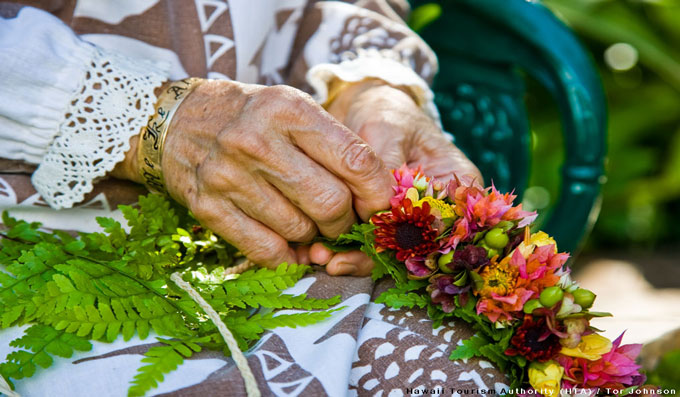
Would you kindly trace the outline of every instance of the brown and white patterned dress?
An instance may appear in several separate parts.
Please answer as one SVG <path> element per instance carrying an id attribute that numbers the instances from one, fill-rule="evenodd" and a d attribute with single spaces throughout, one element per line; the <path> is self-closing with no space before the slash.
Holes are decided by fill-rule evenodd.
<path id="1" fill-rule="evenodd" d="M 327 83 L 333 78 L 354 81 L 373 76 L 396 85 L 408 86 L 420 100 L 426 111 L 436 118 L 428 85 L 437 70 L 436 58 L 428 47 L 402 21 L 408 10 L 403 1 L 368 0 L 355 3 L 296 0 L 42 0 L 0 3 L 0 207 L 23 219 L 42 222 L 49 228 L 96 231 L 95 216 L 121 217 L 116 205 L 133 203 L 144 188 L 124 182 L 102 179 L 126 150 L 125 142 L 140 128 L 153 102 L 153 87 L 164 80 L 195 76 L 264 84 L 288 84 L 315 94 L 318 101 L 325 101 Z M 372 283 L 369 278 L 331 277 L 320 271 L 305 277 L 290 291 L 323 298 L 341 294 L 345 308 L 323 323 L 296 329 L 280 328 L 269 333 L 246 355 L 264 395 L 291 396 L 399 396 L 435 388 L 445 395 L 460 391 L 500 389 L 505 386 L 505 377 L 485 361 L 449 362 L 448 355 L 458 342 L 473 333 L 466 325 L 452 322 L 435 329 L 422 310 L 391 310 L 372 301 L 390 282 Z M 16 384 L 23 396 L 124 396 L 145 351 L 153 344 L 151 339 L 108 344 L 95 342 L 93 350 L 70 359 L 59 359 L 52 367 Z M 159 395 L 194 396 L 243 395 L 245 388 L 233 361 L 216 352 L 202 352 L 183 364 L 153 392 Z M 23 331 L 19 327 L 0 331 L 0 359 L 14 349 L 7 344 Z M 76 148 L 76 139 L 90 143 Z M 45 10 L 23 7 L 18 2 Z"/>

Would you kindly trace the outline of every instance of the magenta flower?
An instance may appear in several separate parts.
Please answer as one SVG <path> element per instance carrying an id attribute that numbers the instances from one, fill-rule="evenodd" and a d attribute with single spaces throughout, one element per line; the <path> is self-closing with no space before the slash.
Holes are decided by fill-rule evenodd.
<path id="1" fill-rule="evenodd" d="M 410 169 L 404 164 L 398 169 L 392 170 L 393 175 L 397 184 L 393 189 L 395 194 L 390 200 L 391 207 L 399 207 L 406 196 L 406 193 L 408 189 L 414 186 L 414 180 L 420 172 L 420 166 L 416 169 Z"/>
<path id="2" fill-rule="evenodd" d="M 563 386 L 570 388 L 576 387 L 597 388 L 607 388 L 620 390 L 632 386 L 642 385 L 646 379 L 638 370 L 642 367 L 634 363 L 643 345 L 639 344 L 620 345 L 623 335 L 622 333 L 613 343 L 610 351 L 602 355 L 600 359 L 592 361 L 578 357 L 571 357 L 560 354 L 556 360 L 566 369 L 563 379 Z"/>
<path id="3" fill-rule="evenodd" d="M 493 227 L 502 221 L 508 221 L 517 222 L 517 227 L 521 228 L 532 223 L 536 219 L 537 213 L 522 210 L 522 204 L 513 207 L 513 200 L 517 197 L 511 193 L 501 194 L 494 186 L 484 190 L 471 186 L 458 186 L 453 192 L 449 185 L 449 197 L 455 201 L 455 212 L 460 217 L 454 225 L 452 234 L 447 243 L 447 247 L 455 247 L 459 242 L 468 240 L 478 231 Z"/>

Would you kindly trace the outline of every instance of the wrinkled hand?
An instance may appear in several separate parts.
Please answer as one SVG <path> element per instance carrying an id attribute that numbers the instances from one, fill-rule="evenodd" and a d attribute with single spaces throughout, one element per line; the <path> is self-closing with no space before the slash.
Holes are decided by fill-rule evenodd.
<path id="1" fill-rule="evenodd" d="M 327 110 L 367 142 L 390 169 L 398 168 L 405 163 L 411 167 L 422 165 L 425 174 L 447 182 L 455 174 L 461 178 L 475 180 L 483 186 L 482 176 L 476 166 L 456 147 L 445 136 L 433 120 L 423 112 L 406 92 L 386 85 L 378 80 L 370 80 L 351 86 L 340 94 Z M 310 249 L 309 255 L 312 262 L 327 265 L 327 272 L 334 275 L 369 275 L 372 268 L 372 261 L 361 252 L 333 253 L 321 244 L 314 244 Z"/>
<path id="2" fill-rule="evenodd" d="M 284 262 L 308 262 L 307 249 L 292 249 L 287 242 L 308 242 L 319 233 L 330 238 L 348 231 L 356 221 L 355 212 L 365 221 L 374 212 L 388 207 L 393 181 L 387 169 L 372 149 L 356 134 L 341 124 L 306 94 L 296 89 L 282 86 L 267 87 L 223 81 L 206 81 L 195 89 L 181 104 L 174 117 L 166 139 L 162 162 L 166 186 L 171 196 L 190 210 L 203 225 L 213 230 L 244 253 L 248 258 L 258 264 L 272 267 Z M 131 155 L 115 173 L 136 181 L 136 156 Z"/>

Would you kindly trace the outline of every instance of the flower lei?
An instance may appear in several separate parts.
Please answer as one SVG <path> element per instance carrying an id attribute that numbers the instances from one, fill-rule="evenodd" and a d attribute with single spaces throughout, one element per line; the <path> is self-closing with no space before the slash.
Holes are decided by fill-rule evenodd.
<path id="1" fill-rule="evenodd" d="M 494 186 L 484 189 L 456 178 L 446 183 L 427 177 L 418 169 L 403 167 L 392 171 L 397 183 L 390 210 L 375 214 L 367 224 L 355 225 L 351 232 L 328 244 L 332 249 L 343 250 L 358 248 L 370 255 L 376 264 L 372 276 L 376 279 L 388 273 L 397 285 L 383 294 L 375 301 L 394 308 L 419 306 L 426 309 L 436 328 L 445 318 L 454 316 L 473 324 L 477 333 L 453 350 L 451 360 L 483 357 L 492 361 L 509 376 L 512 390 L 530 385 L 534 393 L 549 396 L 559 395 L 561 389 L 589 389 L 592 395 L 611 393 L 625 395 L 644 383 L 645 378 L 635 360 L 641 349 L 641 344 L 621 345 L 622 335 L 612 341 L 598 334 L 598 330 L 590 325 L 591 318 L 611 315 L 590 310 L 596 297 L 593 292 L 579 287 L 570 277 L 570 269 L 564 264 L 570 255 L 558 252 L 555 240 L 542 231 L 531 233 L 529 228 L 537 216 L 535 212 L 524 211 L 521 204 L 514 206 L 515 194 L 501 194 Z"/>

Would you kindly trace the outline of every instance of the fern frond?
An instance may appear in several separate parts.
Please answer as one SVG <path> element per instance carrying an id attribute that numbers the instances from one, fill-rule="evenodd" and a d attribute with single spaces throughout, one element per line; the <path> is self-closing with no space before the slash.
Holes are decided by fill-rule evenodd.
<path id="1" fill-rule="evenodd" d="M 44 288 L 51 277 L 56 273 L 54 266 L 67 258 L 63 250 L 54 244 L 42 242 L 37 244 L 29 251 L 23 252 L 15 261 L 5 268 L 6 272 L 0 272 L 0 307 L 4 308 L 0 313 L 0 328 L 5 328 L 21 322 L 22 316 L 27 316 L 35 312 L 35 306 L 32 300 L 36 293 Z"/>
<path id="2" fill-rule="evenodd" d="M 150 327 L 159 335 L 174 336 L 180 336 L 186 328 L 182 315 L 164 300 L 156 296 L 133 296 L 128 299 L 112 299 L 108 301 L 99 298 L 95 304 L 77 305 L 70 308 L 65 308 L 61 311 L 43 316 L 39 322 L 54 326 L 58 330 L 64 330 L 69 333 L 75 333 L 80 336 L 97 340 L 102 339 L 112 343 L 122 331 L 129 340 L 133 323 L 142 339 L 147 338 Z"/>
<path id="3" fill-rule="evenodd" d="M 385 292 L 378 297 L 375 302 L 378 303 L 384 303 L 388 306 L 397 309 L 404 307 L 412 308 L 416 306 L 422 308 L 426 307 L 428 303 L 427 298 L 415 292 L 403 293 L 391 293 Z"/>
<path id="4" fill-rule="evenodd" d="M 148 391 L 158 386 L 158 384 L 164 380 L 165 375 L 177 369 L 183 362 L 185 358 L 190 358 L 193 354 L 201 351 L 201 347 L 198 343 L 209 341 L 209 338 L 198 339 L 186 341 L 157 338 L 164 345 L 151 347 L 145 354 L 142 362 L 147 364 L 138 369 L 131 386 L 128 390 L 128 396 L 143 396 Z"/>
<path id="5" fill-rule="evenodd" d="M 92 347 L 91 343 L 87 340 L 44 325 L 34 325 L 26 330 L 23 336 L 11 342 L 9 346 L 24 348 L 29 350 L 20 350 L 9 353 L 4 363 L 0 364 L 0 374 L 8 380 L 11 378 L 16 380 L 34 375 L 36 369 L 36 365 L 45 368 L 49 367 L 53 361 L 52 355 L 68 358 L 72 356 L 74 351 L 89 351 Z"/>
<path id="6" fill-rule="evenodd" d="M 426 286 L 428 282 L 421 280 L 409 280 L 408 282 L 402 285 L 391 288 L 381 294 L 375 301 L 377 303 L 384 303 L 388 306 L 393 307 L 397 309 L 403 307 L 413 308 L 415 306 L 422 308 L 426 307 L 428 303 L 428 299 L 420 293 L 413 292 L 411 291 L 416 291 Z"/>
<path id="7" fill-rule="evenodd" d="M 237 335 L 247 341 L 258 339 L 260 334 L 266 330 L 281 327 L 287 327 L 294 328 L 314 324 L 325 320 L 329 318 L 333 312 L 343 309 L 344 307 L 329 310 L 314 312 L 305 312 L 288 314 L 266 313 L 257 313 L 248 318 L 247 315 L 234 315 L 224 318 L 225 323 L 235 336 Z"/>
<path id="8" fill-rule="evenodd" d="M 272 293 L 292 287 L 304 274 L 311 270 L 310 266 L 295 264 L 284 264 L 279 265 L 275 270 L 264 268 L 249 270 L 243 273 L 237 278 L 224 282 L 222 286 L 225 290 L 227 296 L 234 296 L 252 293 Z"/>
<path id="9" fill-rule="evenodd" d="M 295 309 L 316 310 L 327 309 L 341 301 L 341 296 L 336 296 L 329 299 L 322 299 L 310 298 L 305 294 L 295 296 L 277 293 L 252 294 L 237 296 L 225 296 L 222 301 L 226 305 L 238 307 L 243 309 L 247 307 L 256 308 L 260 307 L 278 309 Z M 213 296 L 214 299 L 219 297 Z"/>
<path id="10" fill-rule="evenodd" d="M 0 327 L 35 322 L 12 346 L 23 348 L 11 353 L 0 367 L 0 373 L 7 378 L 18 379 L 33 375 L 37 367 L 50 367 L 54 355 L 68 357 L 76 350 L 90 350 L 91 344 L 84 338 L 111 342 L 121 336 L 127 341 L 136 334 L 144 340 L 152 329 L 159 335 L 180 339 L 160 341 L 165 345 L 149 349 L 145 363 L 130 390 L 131 395 L 142 394 L 158 384 L 165 374 L 177 367 L 183 359 L 204 347 L 229 352 L 216 327 L 190 297 L 168 280 L 175 267 L 203 271 L 206 278 L 190 280 L 194 286 L 220 314 L 234 334 L 241 349 L 247 349 L 265 330 L 282 326 L 294 327 L 312 324 L 327 319 L 340 298 L 320 299 L 282 294 L 312 269 L 305 265 L 284 264 L 275 269 L 252 270 L 228 280 L 224 267 L 234 262 L 236 250 L 209 230 L 201 228 L 186 212 L 157 194 L 139 198 L 139 208 L 121 206 L 129 228 L 110 218 L 96 219 L 104 231 L 100 233 L 83 233 L 76 237 L 62 231 L 40 232 L 40 224 L 20 221 L 3 214 L 3 223 L 10 229 L 0 233 Z M 319 312 L 274 315 L 274 309 L 327 310 Z M 253 315 L 253 307 L 261 312 Z"/>

